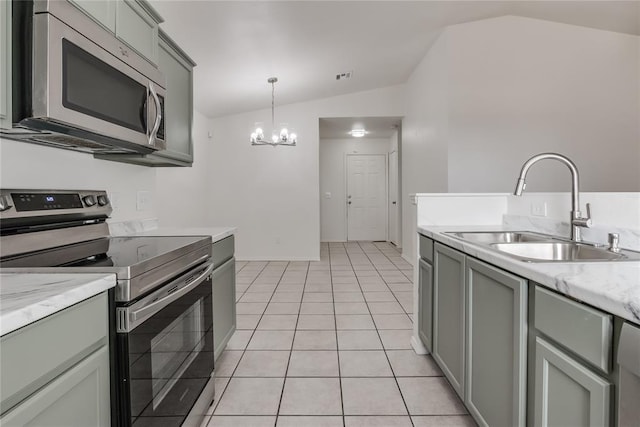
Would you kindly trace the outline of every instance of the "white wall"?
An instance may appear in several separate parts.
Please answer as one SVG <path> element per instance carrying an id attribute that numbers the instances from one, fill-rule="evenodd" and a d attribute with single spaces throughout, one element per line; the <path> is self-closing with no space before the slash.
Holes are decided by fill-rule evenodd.
<path id="1" fill-rule="evenodd" d="M 210 196 L 210 147 L 211 141 L 208 137 L 210 121 L 198 111 L 194 111 L 194 123 L 192 133 L 194 148 L 194 162 L 192 167 L 180 168 L 169 167 L 157 169 L 157 188 L 158 196 L 156 200 L 157 215 L 160 227 L 174 227 L 227 226 L 221 223 L 213 224 L 209 217 L 207 200 Z"/>
<path id="2" fill-rule="evenodd" d="M 585 191 L 638 191 L 640 187 L 640 134 L 638 130 L 640 115 L 640 62 L 639 51 L 640 37 L 540 20 L 510 16 L 453 26 L 447 29 L 449 81 L 449 122 L 448 191 L 456 192 L 512 191 L 520 166 L 531 156 L 544 151 L 557 151 L 570 157 L 579 167 L 581 174 L 581 189 Z M 569 189 L 569 173 L 565 166 L 552 162 L 532 168 L 527 188 L 532 191 L 565 191 Z"/>
<path id="3" fill-rule="evenodd" d="M 407 105 L 403 127 L 403 193 L 438 192 L 511 192 L 521 166 L 531 155 L 546 151 L 556 151 L 566 154 L 576 162 L 581 172 L 581 191 L 639 191 L 640 185 L 640 37 L 527 18 L 508 16 L 452 26 L 445 29 L 407 81 Z M 566 167 L 556 162 L 546 161 L 532 169 L 527 180 L 530 191 L 567 191 L 570 182 Z M 407 200 L 403 206 L 403 240 L 414 239 L 412 228 L 414 208 Z"/>
<path id="4" fill-rule="evenodd" d="M 403 257 L 413 263 L 413 257 L 408 256 L 412 251 L 416 239 L 415 232 L 415 208 L 409 196 L 411 194 L 427 192 L 447 192 L 447 184 L 448 81 L 447 68 L 447 34 L 441 34 L 407 81 L 406 110 L 402 125 L 401 158 L 402 170 L 401 184 L 402 198 L 402 229 Z"/>
<path id="5" fill-rule="evenodd" d="M 386 156 L 390 150 L 390 139 L 357 138 L 359 139 L 349 138 L 351 139 L 320 139 L 320 198 L 321 242 L 341 242 L 347 240 L 346 184 L 346 154 L 381 154 Z M 331 198 L 326 198 L 326 192 L 331 193 Z"/>
<path id="6" fill-rule="evenodd" d="M 298 146 L 292 147 L 250 146 L 248 136 L 255 122 L 268 120 L 271 110 L 263 110 L 212 119 L 210 125 L 213 132 L 209 161 L 211 189 L 208 198 L 211 223 L 238 226 L 236 237 L 237 258 L 242 259 L 297 260 L 319 259 L 320 226 L 319 175 L 319 117 L 403 116 L 404 84 L 370 91 L 276 107 L 276 122 L 287 122 L 298 134 Z"/>
<path id="7" fill-rule="evenodd" d="M 106 190 L 112 200 L 114 209 L 110 220 L 115 222 L 136 219 L 154 218 L 156 210 L 155 204 L 156 196 L 156 170 L 152 168 L 95 159 L 89 154 L 42 146 L 11 140 L 0 140 L 0 188 L 33 189 L 83 189 Z M 151 197 L 151 202 L 147 210 L 138 211 L 136 202 L 138 191 L 147 191 Z"/>

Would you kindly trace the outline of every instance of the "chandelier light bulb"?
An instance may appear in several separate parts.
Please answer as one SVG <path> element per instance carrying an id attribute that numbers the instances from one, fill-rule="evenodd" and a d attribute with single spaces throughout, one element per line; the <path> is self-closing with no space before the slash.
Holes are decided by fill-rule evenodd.
<path id="1" fill-rule="evenodd" d="M 250 141 L 252 145 L 270 145 L 274 146 L 279 145 L 295 146 L 297 141 L 297 137 L 295 133 L 289 134 L 289 131 L 284 123 L 281 124 L 280 131 L 275 126 L 275 83 L 279 80 L 275 77 L 272 77 L 267 80 L 272 87 L 271 108 L 271 141 L 265 137 L 261 122 L 256 122 L 256 128 L 250 135 Z"/>

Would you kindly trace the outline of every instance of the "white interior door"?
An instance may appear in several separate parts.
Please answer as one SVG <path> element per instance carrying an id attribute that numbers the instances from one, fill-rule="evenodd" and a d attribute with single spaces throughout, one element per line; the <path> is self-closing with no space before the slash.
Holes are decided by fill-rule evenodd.
<path id="1" fill-rule="evenodd" d="M 398 197 L 398 155 L 396 151 L 394 151 L 389 154 L 389 175 L 388 179 L 389 183 L 389 198 L 388 202 L 389 218 L 389 241 L 397 246 L 398 246 L 398 205 L 399 202 Z"/>
<path id="2" fill-rule="evenodd" d="M 386 155 L 347 155 L 347 221 L 348 225 L 347 240 L 366 240 L 370 241 L 387 240 L 387 188 Z"/>

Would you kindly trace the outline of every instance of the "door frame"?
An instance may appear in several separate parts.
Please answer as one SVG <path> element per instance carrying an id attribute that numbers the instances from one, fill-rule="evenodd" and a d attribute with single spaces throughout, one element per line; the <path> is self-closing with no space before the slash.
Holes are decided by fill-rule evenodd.
<path id="1" fill-rule="evenodd" d="M 388 164 L 387 169 L 387 211 L 388 209 L 387 218 L 387 240 L 398 248 L 400 248 L 401 236 L 402 230 L 400 225 L 401 213 L 400 208 L 401 198 L 399 182 L 401 178 L 399 171 L 400 167 L 400 161 L 399 150 L 396 149 L 389 152 L 387 156 L 387 160 Z M 391 176 L 391 156 L 394 152 L 396 156 L 396 202 L 395 209 L 396 213 L 395 224 L 390 224 L 391 214 L 391 210 L 394 209 L 391 204 L 390 191 L 389 187 L 391 182 L 390 178 Z M 394 227 L 396 231 L 396 242 L 391 241 L 391 233 L 390 226 Z"/>
<path id="2" fill-rule="evenodd" d="M 385 170 L 384 174 L 385 178 L 385 197 L 384 195 L 386 209 L 384 209 L 385 215 L 384 225 L 385 229 L 385 241 L 389 241 L 389 231 L 388 227 L 389 217 L 389 210 L 388 206 L 389 202 L 389 172 L 388 161 L 389 157 L 388 153 L 380 154 L 369 154 L 345 153 L 344 162 L 344 172 L 345 198 L 344 202 L 345 210 L 345 241 L 349 243 L 349 219 L 348 198 L 349 178 L 348 171 L 349 173 L 348 164 L 349 157 L 356 157 L 358 156 L 363 157 L 380 156 L 384 157 L 384 166 Z"/>

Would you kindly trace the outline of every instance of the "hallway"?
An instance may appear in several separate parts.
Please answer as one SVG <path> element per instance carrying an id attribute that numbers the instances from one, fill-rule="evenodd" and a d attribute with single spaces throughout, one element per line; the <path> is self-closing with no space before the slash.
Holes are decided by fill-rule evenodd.
<path id="1" fill-rule="evenodd" d="M 393 245 L 383 242 L 351 242 L 347 243 L 322 243 L 320 262 L 237 262 L 237 330 L 216 366 L 216 399 L 208 426 L 471 426 L 475 425 L 431 357 L 416 355 L 410 346 L 413 287 L 412 282 L 413 270 Z"/>

